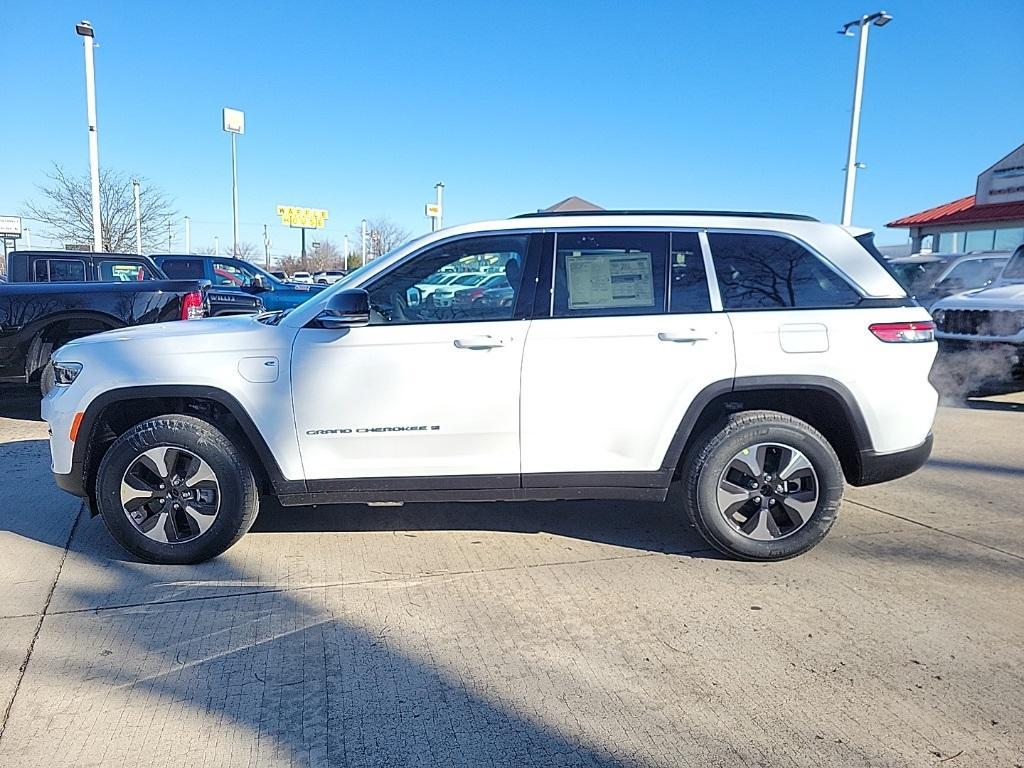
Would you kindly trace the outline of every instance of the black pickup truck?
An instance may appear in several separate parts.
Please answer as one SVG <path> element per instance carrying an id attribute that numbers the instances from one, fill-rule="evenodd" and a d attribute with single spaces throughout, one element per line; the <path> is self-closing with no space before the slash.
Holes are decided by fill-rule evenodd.
<path id="1" fill-rule="evenodd" d="M 145 257 L 127 257 L 117 254 L 45 252 L 15 252 L 8 256 L 9 282 L 0 284 L 0 383 L 28 383 L 37 379 L 53 350 L 73 339 L 99 332 L 140 324 L 205 317 L 209 313 L 206 281 L 154 279 L 160 272 L 139 275 L 139 269 L 154 269 L 137 260 Z"/>

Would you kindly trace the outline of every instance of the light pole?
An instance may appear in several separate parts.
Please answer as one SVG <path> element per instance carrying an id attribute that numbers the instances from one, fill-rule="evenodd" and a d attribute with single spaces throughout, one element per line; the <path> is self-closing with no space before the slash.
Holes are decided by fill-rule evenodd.
<path id="1" fill-rule="evenodd" d="M 186 254 L 191 254 L 190 216 L 184 216 L 184 228 L 185 246 L 185 250 Z"/>
<path id="2" fill-rule="evenodd" d="M 215 255 L 219 256 L 220 254 L 219 241 L 219 236 L 214 236 L 214 247 Z"/>
<path id="3" fill-rule="evenodd" d="M 95 89 L 94 56 L 94 31 L 90 21 L 84 20 L 75 26 L 76 33 L 83 38 L 86 76 L 87 115 L 89 138 L 93 240 L 93 251 L 98 252 L 103 251 L 100 211 L 100 196 L 97 123 Z"/>
<path id="4" fill-rule="evenodd" d="M 869 29 L 872 25 L 882 27 L 893 19 L 886 11 L 878 11 L 847 23 L 839 30 L 839 34 L 849 37 L 856 36 L 852 29 L 856 28 L 860 34 L 848 151 L 841 223 L 848 227 L 852 222 L 852 214 L 857 168 L 863 166 L 856 160 L 860 118 Z"/>
<path id="5" fill-rule="evenodd" d="M 362 218 L 361 225 L 361 264 L 365 266 L 367 258 L 367 220 Z"/>
<path id="6" fill-rule="evenodd" d="M 233 252 L 236 257 L 239 251 L 239 228 L 238 205 L 237 174 L 236 136 L 245 132 L 245 123 L 244 112 L 229 108 L 223 108 L 223 130 L 231 134 L 232 187 L 233 231 Z"/>
<path id="7" fill-rule="evenodd" d="M 270 248 L 272 243 L 270 239 L 267 225 L 265 224 L 263 228 L 263 238 L 265 250 L 265 266 L 268 271 L 270 270 Z"/>
<path id="8" fill-rule="evenodd" d="M 443 229 L 443 191 L 445 186 L 443 182 L 439 182 L 435 185 L 437 212 L 436 223 L 437 229 Z"/>
<path id="9" fill-rule="evenodd" d="M 141 255 L 143 251 L 141 236 L 141 216 L 140 193 L 140 181 L 137 179 L 132 179 L 133 192 L 134 198 L 135 224 L 136 236 L 137 254 Z"/>

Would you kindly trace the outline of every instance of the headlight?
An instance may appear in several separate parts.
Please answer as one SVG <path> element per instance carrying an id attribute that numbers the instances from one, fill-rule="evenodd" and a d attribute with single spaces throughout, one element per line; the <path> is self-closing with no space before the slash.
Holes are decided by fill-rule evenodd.
<path id="1" fill-rule="evenodd" d="M 938 309 L 933 311 L 932 315 L 933 319 L 939 328 L 943 328 L 946 314 L 945 310 L 941 309 Z"/>
<path id="2" fill-rule="evenodd" d="M 53 364 L 54 383 L 59 386 L 67 386 L 73 383 L 83 369 L 83 364 L 75 362 L 55 362 Z"/>

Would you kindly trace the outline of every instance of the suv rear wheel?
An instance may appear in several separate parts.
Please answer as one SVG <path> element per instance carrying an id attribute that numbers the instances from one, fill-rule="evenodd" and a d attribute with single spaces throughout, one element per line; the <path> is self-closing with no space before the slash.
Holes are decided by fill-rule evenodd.
<path id="1" fill-rule="evenodd" d="M 115 540 L 129 552 L 147 561 L 168 564 L 186 564 L 204 561 L 224 552 L 251 528 L 258 510 L 258 494 L 255 481 L 242 453 L 227 436 L 210 423 L 191 416 L 167 415 L 144 421 L 121 435 L 106 452 L 99 468 L 96 482 L 98 510 Z"/>
<path id="2" fill-rule="evenodd" d="M 840 462 L 827 440 L 809 424 L 786 414 L 770 411 L 750 411 L 736 414 L 704 433 L 690 452 L 683 473 L 687 512 L 693 525 L 714 548 L 730 556 L 750 560 L 770 561 L 784 559 L 803 553 L 821 541 L 835 521 L 843 490 L 843 476 Z"/>

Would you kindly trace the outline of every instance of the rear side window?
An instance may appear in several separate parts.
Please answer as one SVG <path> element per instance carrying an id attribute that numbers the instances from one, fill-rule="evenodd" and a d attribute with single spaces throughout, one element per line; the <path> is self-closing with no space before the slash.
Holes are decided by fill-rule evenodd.
<path id="1" fill-rule="evenodd" d="M 128 282 L 153 279 L 153 277 L 142 263 L 135 262 L 122 262 L 110 260 L 102 260 L 97 264 L 98 280 L 106 282 Z"/>
<path id="2" fill-rule="evenodd" d="M 35 280 L 39 282 L 81 282 L 86 281 L 85 264 L 82 260 L 58 259 L 37 259 L 34 263 Z"/>
<path id="3" fill-rule="evenodd" d="M 204 276 L 203 262 L 195 259 L 169 259 L 162 262 L 162 269 L 169 279 L 202 279 Z"/>
<path id="4" fill-rule="evenodd" d="M 553 317 L 611 316 L 661 314 L 666 308 L 666 287 L 668 234 L 641 232 L 558 233 L 555 263 Z"/>
<path id="5" fill-rule="evenodd" d="M 802 245 L 783 236 L 740 233 L 710 233 L 709 238 L 724 309 L 730 310 L 809 308 L 838 308 L 856 306 L 861 297 L 838 275 Z"/>

